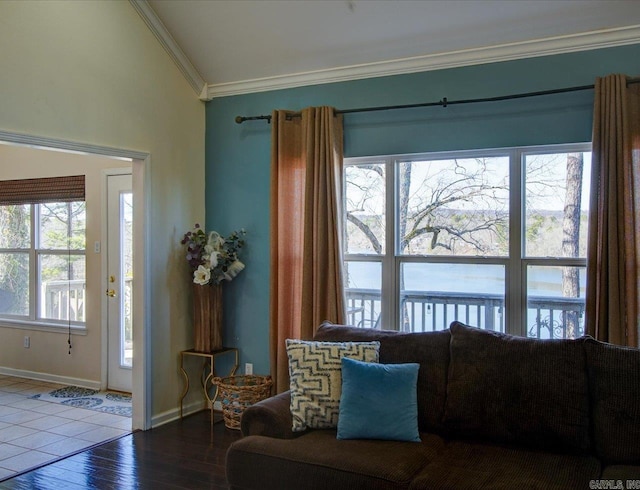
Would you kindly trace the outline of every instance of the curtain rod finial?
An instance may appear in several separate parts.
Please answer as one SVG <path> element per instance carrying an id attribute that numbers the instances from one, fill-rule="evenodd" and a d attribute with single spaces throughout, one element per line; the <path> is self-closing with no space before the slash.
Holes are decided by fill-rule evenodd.
<path id="1" fill-rule="evenodd" d="M 244 117 L 240 116 L 236 116 L 235 121 L 238 124 L 242 124 L 244 121 Z"/>

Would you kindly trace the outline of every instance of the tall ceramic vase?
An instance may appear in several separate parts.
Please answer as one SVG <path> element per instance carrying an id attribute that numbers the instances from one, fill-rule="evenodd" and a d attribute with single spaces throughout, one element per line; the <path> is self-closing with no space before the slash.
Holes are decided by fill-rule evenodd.
<path id="1" fill-rule="evenodd" d="M 222 297 L 222 285 L 201 285 L 193 284 L 193 301 L 194 313 L 193 317 L 194 339 L 194 351 L 208 353 L 222 348 L 222 332 L 223 328 L 222 317 L 223 310 Z"/>

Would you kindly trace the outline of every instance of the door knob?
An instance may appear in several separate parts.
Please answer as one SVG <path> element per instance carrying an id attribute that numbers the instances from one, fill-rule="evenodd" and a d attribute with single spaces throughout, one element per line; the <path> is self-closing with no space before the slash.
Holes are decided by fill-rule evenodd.
<path id="1" fill-rule="evenodd" d="M 109 289 L 106 291 L 106 295 L 110 297 L 115 297 L 116 295 L 116 293 L 114 289 Z"/>

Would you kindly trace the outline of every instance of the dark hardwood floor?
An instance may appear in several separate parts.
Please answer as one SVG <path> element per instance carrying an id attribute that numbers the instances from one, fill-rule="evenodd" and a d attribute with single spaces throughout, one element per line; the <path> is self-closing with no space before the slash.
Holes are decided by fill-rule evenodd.
<path id="1" fill-rule="evenodd" d="M 204 411 L 151 430 L 137 432 L 1 482 L 0 489 L 36 489 L 41 490 L 66 489 L 70 490 L 83 489 L 228 489 L 225 473 L 226 450 L 232 442 L 240 438 L 239 431 L 226 429 L 222 421 L 210 425 L 210 411 Z"/>

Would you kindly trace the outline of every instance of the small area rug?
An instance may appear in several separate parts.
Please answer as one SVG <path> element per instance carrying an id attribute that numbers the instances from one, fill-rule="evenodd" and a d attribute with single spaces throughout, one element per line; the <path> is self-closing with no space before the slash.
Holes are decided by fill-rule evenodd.
<path id="1" fill-rule="evenodd" d="M 44 401 L 57 403 L 69 406 L 129 417 L 132 417 L 132 410 L 131 395 L 124 393 L 108 391 L 102 391 L 74 386 L 68 386 L 47 392 L 35 395 L 30 398 Z"/>

